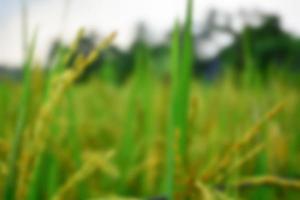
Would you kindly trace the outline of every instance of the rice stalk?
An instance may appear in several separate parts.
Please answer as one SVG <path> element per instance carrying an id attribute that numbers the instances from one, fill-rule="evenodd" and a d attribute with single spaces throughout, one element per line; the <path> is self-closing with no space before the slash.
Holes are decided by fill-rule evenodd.
<path id="1" fill-rule="evenodd" d="M 179 26 L 178 22 L 177 22 L 174 29 L 171 53 L 172 59 L 172 66 L 171 70 L 172 82 L 172 92 L 170 114 L 169 118 L 170 118 L 169 126 L 167 131 L 166 142 L 166 172 L 165 177 L 164 190 L 168 192 L 168 193 L 172 193 L 173 189 L 174 177 L 175 155 L 174 149 L 175 139 L 175 131 L 173 126 L 174 126 L 176 120 L 176 116 L 175 109 L 177 105 L 176 98 L 176 90 L 178 83 L 179 55 L 179 51 L 180 47 L 179 42 L 180 35 Z"/>
<path id="2" fill-rule="evenodd" d="M 61 45 L 58 48 L 55 58 L 54 64 L 51 66 L 47 81 L 45 93 L 45 103 L 49 96 L 51 88 L 51 82 L 55 80 L 55 76 L 59 76 L 62 72 L 61 71 L 68 66 L 71 60 L 75 55 L 75 53 L 79 47 L 79 43 L 84 35 L 84 29 L 80 29 L 77 33 L 76 37 L 73 41 L 71 45 L 70 50 L 65 53 Z M 57 189 L 58 185 L 59 164 L 56 158 L 50 153 L 45 152 L 43 157 L 45 157 L 43 162 L 47 162 L 47 167 L 43 169 L 36 171 L 37 177 L 41 177 L 40 173 L 45 173 L 49 174 L 47 190 L 47 195 L 52 196 Z M 70 123 L 72 123 L 69 130 L 75 133 L 75 129 L 73 127 L 74 123 L 74 114 L 70 114 Z M 53 123 L 50 128 L 51 132 L 57 133 L 59 128 L 57 124 Z M 72 105 L 70 91 L 67 91 L 67 95 L 69 103 L 69 109 Z M 54 116 L 59 116 L 60 114 L 58 109 L 54 109 Z M 78 158 L 76 161 L 76 164 L 79 168 Z M 80 192 L 83 187 L 79 188 Z M 79 156 L 79 152 L 77 155 Z M 57 117 L 52 117 L 55 118 Z"/>
<path id="3" fill-rule="evenodd" d="M 219 176 L 216 177 L 216 182 L 220 183 L 221 182 L 227 177 L 231 174 L 234 173 L 240 168 L 248 162 L 252 160 L 263 150 L 264 146 L 263 144 L 259 144 L 257 145 L 246 153 L 245 153 L 243 157 L 239 158 L 236 162 L 232 163 L 226 171 L 227 172 L 220 173 Z"/>
<path id="4" fill-rule="evenodd" d="M 36 33 L 35 33 L 30 44 L 24 65 L 23 66 L 24 73 L 23 84 L 23 88 L 21 97 L 20 101 L 18 117 L 16 126 L 15 130 L 15 134 L 13 138 L 11 151 L 9 157 L 9 173 L 7 177 L 6 182 L 4 194 L 4 200 L 11 200 L 15 199 L 15 194 L 17 183 L 16 181 L 18 176 L 18 165 L 17 163 L 19 159 L 22 144 L 21 142 L 23 137 L 23 133 L 26 125 L 28 114 L 29 112 L 28 107 L 31 91 L 30 93 L 31 77 L 31 67 L 33 62 L 33 58 L 36 44 L 37 37 Z"/>
<path id="5" fill-rule="evenodd" d="M 190 89 L 191 75 L 193 64 L 193 43 L 192 32 L 193 0 L 188 1 L 185 23 L 184 32 L 183 47 L 182 58 L 178 57 L 180 65 L 178 71 L 178 80 L 179 82 L 176 89 L 178 90 L 177 98 L 178 104 L 176 109 L 177 119 L 176 124 L 175 122 L 175 127 L 180 129 L 180 155 L 182 160 L 186 161 L 187 155 L 187 128 L 189 101 Z"/>
<path id="6" fill-rule="evenodd" d="M 202 180 L 211 180 L 221 171 L 225 169 L 232 163 L 233 153 L 235 152 L 239 152 L 240 149 L 247 145 L 258 135 L 260 130 L 265 123 L 269 121 L 277 114 L 282 110 L 285 104 L 285 102 L 281 102 L 276 105 L 268 112 L 264 115 L 264 117 L 256 122 L 246 133 L 237 143 L 233 144 L 231 148 L 221 157 L 216 158 L 212 165 L 212 168 L 203 173 Z"/>
<path id="7" fill-rule="evenodd" d="M 216 199 L 214 198 L 212 193 L 202 182 L 198 181 L 195 184 L 196 189 L 200 192 L 200 197 L 198 197 L 199 199 L 206 200 L 212 200 Z"/>
<path id="8" fill-rule="evenodd" d="M 235 184 L 234 182 L 234 186 L 239 188 L 246 187 L 259 187 L 263 186 L 278 187 L 283 189 L 287 189 L 300 190 L 300 181 L 298 180 L 293 180 L 276 176 L 270 175 L 266 175 L 264 176 L 254 177 L 244 178 L 240 180 L 238 180 Z"/>
<path id="9" fill-rule="evenodd" d="M 141 198 L 137 198 L 125 197 L 121 197 L 113 195 L 109 196 L 108 196 L 100 198 L 93 198 L 88 200 L 142 200 Z"/>
<path id="10" fill-rule="evenodd" d="M 171 55 L 172 55 L 171 62 L 174 66 L 173 66 L 171 81 L 172 79 L 172 95 L 170 105 L 171 106 L 170 110 L 169 123 L 167 133 L 167 139 L 166 149 L 167 153 L 166 164 L 166 174 L 164 182 L 164 191 L 170 199 L 174 194 L 174 175 L 175 162 L 174 164 L 175 156 L 173 147 L 175 140 L 175 130 L 179 129 L 178 130 L 180 134 L 179 144 L 180 154 L 179 152 L 180 158 L 185 165 L 187 164 L 187 128 L 189 104 L 189 99 L 191 76 L 191 72 L 193 63 L 192 34 L 192 18 L 193 0 L 188 1 L 184 30 L 183 47 L 181 52 L 180 49 L 180 34 L 179 30 L 178 25 L 179 24 L 175 25 L 175 31 L 173 37 L 173 44 Z"/>
<path id="11" fill-rule="evenodd" d="M 83 180 L 90 176 L 92 174 L 98 169 L 100 169 L 114 178 L 118 176 L 118 172 L 116 168 L 112 165 L 110 164 L 109 160 L 113 157 L 114 153 L 112 151 L 107 153 L 101 158 L 98 153 L 94 153 L 92 154 L 90 153 L 86 155 L 86 162 L 84 162 L 83 166 L 73 175 L 69 178 L 51 199 L 53 200 L 57 200 L 64 199 L 64 195 L 72 188 L 74 187 Z"/>
<path id="12" fill-rule="evenodd" d="M 126 192 L 128 183 L 127 183 L 129 175 L 129 170 L 134 163 L 137 159 L 137 156 L 135 156 L 134 152 L 138 152 L 136 142 L 136 137 L 145 137 L 145 150 L 147 154 L 150 149 L 152 144 L 153 120 L 152 122 L 153 117 L 152 110 L 153 105 L 152 101 L 153 95 L 153 88 L 151 67 L 149 62 L 150 56 L 145 43 L 141 43 L 137 48 L 135 54 L 134 73 L 132 77 L 133 81 L 131 86 L 126 109 L 126 117 L 124 123 L 124 127 L 121 141 L 119 145 L 117 160 L 121 169 L 121 177 L 119 189 L 122 193 Z M 139 122 L 141 130 L 140 131 L 144 135 L 136 135 L 136 120 L 140 120 Z"/>
<path id="13" fill-rule="evenodd" d="M 51 92 L 47 101 L 43 104 L 37 117 L 37 121 L 35 123 L 32 131 L 32 135 L 33 139 L 30 147 L 29 156 L 32 157 L 35 155 L 34 163 L 33 164 L 34 168 L 29 176 L 31 178 L 30 182 L 34 181 L 34 175 L 40 164 L 42 159 L 41 153 L 42 153 L 45 147 L 45 141 L 47 140 L 48 134 L 42 134 L 43 130 L 45 129 L 46 125 L 51 117 L 53 109 L 62 97 L 67 88 L 79 77 L 82 73 L 96 58 L 107 46 L 109 46 L 114 39 L 117 33 L 113 33 L 103 41 L 99 45 L 86 59 L 81 56 L 79 56 L 76 60 L 73 68 L 68 70 L 62 74 L 60 78 L 56 80 L 53 84 Z M 28 170 L 29 163 L 23 167 Z M 34 191 L 30 191 L 29 194 L 34 194 Z M 35 190 L 35 186 L 31 189 Z"/>

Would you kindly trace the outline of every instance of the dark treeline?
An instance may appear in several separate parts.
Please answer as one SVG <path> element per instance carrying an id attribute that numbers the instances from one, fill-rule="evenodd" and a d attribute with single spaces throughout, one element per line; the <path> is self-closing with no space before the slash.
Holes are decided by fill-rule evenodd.
<path id="1" fill-rule="evenodd" d="M 204 28 L 194 35 L 195 62 L 194 71 L 194 76 L 210 80 L 214 79 L 228 69 L 233 70 L 238 76 L 249 65 L 266 80 L 271 71 L 280 69 L 290 74 L 299 73 L 300 69 L 300 39 L 293 36 L 282 29 L 280 23 L 280 17 L 273 15 L 260 14 L 261 22 L 260 26 L 253 26 L 247 23 L 243 30 L 239 32 L 234 31 L 230 17 L 227 18 L 226 22 L 221 25 L 217 23 L 218 12 L 213 10 L 208 14 Z M 154 44 L 147 39 L 148 32 L 145 25 L 141 24 L 137 27 L 136 36 L 134 41 L 128 50 L 124 51 L 116 46 L 111 47 L 91 65 L 81 79 L 84 80 L 92 74 L 99 74 L 102 76 L 110 76 L 109 80 L 115 79 L 117 82 L 121 82 L 127 78 L 131 73 L 133 69 L 135 60 L 135 56 L 141 48 L 147 49 L 153 69 L 158 76 L 165 76 L 169 65 L 169 57 L 171 36 L 171 32 L 166 40 L 158 44 Z M 204 42 L 211 39 L 215 33 L 224 34 L 231 37 L 233 41 L 230 45 L 223 48 L 214 56 L 207 57 L 199 55 L 206 49 L 197 49 Z M 98 38 L 96 33 L 91 33 L 86 35 L 81 39 L 77 54 L 81 54 L 86 55 L 95 48 Z M 64 44 L 57 40 L 55 40 L 49 52 L 48 60 L 46 65 L 51 66 L 55 57 L 55 53 L 59 50 L 66 51 L 70 48 L 68 44 Z M 70 62 L 68 66 L 72 66 Z"/>

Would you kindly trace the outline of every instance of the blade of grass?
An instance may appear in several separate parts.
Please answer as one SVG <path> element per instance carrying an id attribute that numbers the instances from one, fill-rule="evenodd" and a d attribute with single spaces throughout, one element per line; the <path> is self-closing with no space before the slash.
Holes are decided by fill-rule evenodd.
<path id="1" fill-rule="evenodd" d="M 28 106 L 30 95 L 30 88 L 31 70 L 31 66 L 32 66 L 35 47 L 36 46 L 37 34 L 35 33 L 30 44 L 27 56 L 26 55 L 26 60 L 23 66 L 24 72 L 23 85 L 23 89 L 20 104 L 17 122 L 16 126 L 15 133 L 12 143 L 12 150 L 9 156 L 9 174 L 7 178 L 4 195 L 4 200 L 13 200 L 15 197 L 16 186 L 17 174 L 17 163 L 19 159 L 21 146 L 22 137 L 26 123 L 27 119 L 28 111 Z"/>
<path id="2" fill-rule="evenodd" d="M 135 53 L 135 61 L 133 78 L 133 82 L 131 87 L 126 110 L 126 118 L 124 122 L 124 128 L 121 143 L 119 147 L 118 158 L 117 156 L 119 166 L 121 167 L 121 178 L 119 186 L 119 191 L 122 193 L 126 193 L 128 188 L 126 186 L 126 182 L 128 177 L 128 173 L 130 166 L 134 163 L 133 153 L 135 149 L 136 144 L 135 135 L 135 123 L 137 115 L 137 111 L 136 106 L 138 102 L 140 87 L 142 87 L 141 80 L 142 82 L 143 64 L 143 60 L 141 53 L 140 48 L 138 48 Z"/>
<path id="3" fill-rule="evenodd" d="M 0 139 L 6 135 L 4 135 L 5 131 L 6 123 L 7 118 L 6 118 L 8 107 L 9 109 L 9 97 L 11 92 L 10 90 L 5 83 L 0 83 L 0 104 L 2 107 L 1 106 L 0 117 Z"/>
<path id="4" fill-rule="evenodd" d="M 32 144 L 30 150 L 30 156 L 34 157 L 33 166 L 33 170 L 28 171 L 30 179 L 30 181 L 33 181 L 33 186 L 35 180 L 34 178 L 39 168 L 42 158 L 42 154 L 46 146 L 46 142 L 49 136 L 48 132 L 43 132 L 53 111 L 53 109 L 62 97 L 67 89 L 74 83 L 83 72 L 102 52 L 105 49 L 111 44 L 116 36 L 116 33 L 112 33 L 111 35 L 104 39 L 94 51 L 89 54 L 87 58 L 82 57 L 84 56 L 79 56 L 76 61 L 72 69 L 70 70 L 66 70 L 60 77 L 54 85 L 54 89 L 52 90 L 48 100 L 41 107 L 37 117 L 37 120 L 34 125 L 33 130 L 33 135 Z M 21 167 L 26 167 L 25 165 Z"/>
<path id="5" fill-rule="evenodd" d="M 190 91 L 191 74 L 193 63 L 193 49 L 192 44 L 193 46 L 192 30 L 193 0 L 189 0 L 188 3 L 187 13 L 184 31 L 184 39 L 183 50 L 182 54 L 183 54 L 181 66 L 179 70 L 180 77 L 179 78 L 178 93 L 179 93 L 177 97 L 180 104 L 177 109 L 178 109 L 177 122 L 178 128 L 180 128 L 180 150 L 182 159 L 185 159 L 187 154 L 186 149 L 187 151 L 187 125 L 189 97 Z"/>
<path id="6" fill-rule="evenodd" d="M 176 115 L 175 111 L 176 105 L 176 90 L 178 82 L 179 57 L 180 53 L 179 52 L 180 46 L 179 42 L 180 36 L 179 24 L 177 20 L 174 30 L 172 42 L 171 57 L 171 65 L 172 89 L 171 105 L 170 110 L 170 117 L 169 115 L 170 120 L 167 132 L 166 143 L 166 167 L 165 182 L 164 189 L 166 193 L 172 193 L 173 189 L 174 176 L 175 156 L 174 150 L 175 138 L 175 133 L 174 126 Z"/>
<path id="7" fill-rule="evenodd" d="M 174 146 L 175 144 L 175 133 L 177 129 L 179 136 L 179 143 L 180 161 L 186 163 L 187 153 L 187 121 L 189 98 L 191 77 L 191 73 L 193 61 L 192 36 L 192 18 L 193 0 L 188 0 L 187 10 L 184 28 L 184 33 L 182 53 L 180 50 L 180 41 L 176 42 L 180 37 L 178 25 L 176 25 L 173 41 L 172 56 L 172 64 L 174 64 L 173 68 L 172 77 L 172 91 L 169 127 L 167 138 L 167 170 L 165 180 L 165 192 L 167 196 L 171 199 L 174 197 L 174 193 L 175 183 L 174 184 L 175 166 L 174 162 L 175 160 Z"/>
<path id="8" fill-rule="evenodd" d="M 42 174 L 50 174 L 48 178 L 49 178 L 49 184 L 47 188 L 47 195 L 53 195 L 54 192 L 56 192 L 58 186 L 59 166 L 58 160 L 51 152 L 46 150 L 45 152 L 42 152 L 39 158 L 36 163 L 37 167 L 33 171 L 32 179 L 28 187 L 28 194 L 27 198 L 31 200 L 39 199 L 43 196 L 41 186 L 46 181 Z M 71 58 L 74 54 L 78 47 L 80 39 L 83 38 L 84 30 L 82 29 L 78 31 L 77 36 L 73 42 L 70 51 L 65 52 L 63 48 L 60 44 L 56 53 L 54 62 L 51 68 L 47 77 L 46 86 L 45 86 L 43 103 L 45 104 L 49 99 L 52 91 L 51 84 L 55 76 L 59 76 L 67 66 L 67 65 Z M 51 132 L 57 137 L 59 132 L 60 127 L 58 123 L 54 121 L 50 127 Z M 60 116 L 60 109 L 54 108 L 53 116 Z M 53 118 L 56 119 L 56 117 Z"/>
<path id="9" fill-rule="evenodd" d="M 80 144 L 80 140 L 77 129 L 77 117 L 75 113 L 74 112 L 74 95 L 72 91 L 71 90 L 67 93 L 68 103 L 68 115 L 69 123 L 68 132 L 72 153 L 73 161 L 75 162 L 75 166 L 77 170 L 79 170 L 81 166 L 82 161 L 81 156 L 80 158 L 82 148 L 81 148 Z M 80 182 L 77 187 L 77 195 L 78 199 L 85 199 L 86 197 L 86 193 L 87 189 L 85 185 L 81 182 Z M 51 194 L 54 195 L 54 194 L 55 193 Z"/>

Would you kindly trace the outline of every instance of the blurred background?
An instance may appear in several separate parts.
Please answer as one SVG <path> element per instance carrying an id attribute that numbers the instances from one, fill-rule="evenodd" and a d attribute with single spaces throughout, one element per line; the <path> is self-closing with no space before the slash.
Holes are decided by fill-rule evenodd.
<path id="1" fill-rule="evenodd" d="M 115 62 L 119 62 L 118 66 L 127 72 L 120 72 L 119 76 L 124 77 L 132 66 L 132 57 L 135 45 L 143 40 L 149 47 L 154 60 L 162 63 L 167 57 L 171 31 L 176 18 L 180 20 L 184 18 L 185 7 L 186 0 L 167 0 L 162 2 L 158 0 L 149 1 L 129 0 L 125 1 L 119 0 L 26 0 L 22 1 L 14 0 L 1 0 L 0 62 L 1 76 L 18 76 L 24 55 L 24 50 L 29 39 L 36 29 L 38 33 L 36 61 L 44 67 L 49 66 L 49 61 L 59 43 L 67 48 L 79 28 L 84 27 L 89 34 L 82 40 L 81 51 L 88 51 L 93 48 L 96 42 L 112 31 L 118 31 L 118 37 L 110 54 Z M 255 0 L 228 0 L 222 1 L 218 0 L 204 1 L 196 0 L 194 4 L 194 20 L 193 24 L 195 61 L 195 75 L 213 78 L 226 67 L 233 66 L 237 70 L 243 68 L 243 38 L 248 36 L 250 53 L 255 59 L 255 67 L 262 71 L 266 71 L 271 67 L 288 68 L 294 72 L 299 71 L 299 43 L 300 28 L 298 24 L 300 17 L 298 9 L 300 2 L 295 0 L 267 0 L 263 1 Z M 99 62 L 95 68 L 102 68 Z"/>

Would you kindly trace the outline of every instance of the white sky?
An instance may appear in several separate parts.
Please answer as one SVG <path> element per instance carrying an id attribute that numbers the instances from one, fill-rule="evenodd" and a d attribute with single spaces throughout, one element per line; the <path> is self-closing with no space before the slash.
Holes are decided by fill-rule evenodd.
<path id="1" fill-rule="evenodd" d="M 75 35 L 79 27 L 84 27 L 88 30 L 94 30 L 106 34 L 116 30 L 119 34 L 116 43 L 124 48 L 129 45 L 133 38 L 136 25 L 139 22 L 145 22 L 150 28 L 156 39 L 161 39 L 164 34 L 170 29 L 176 18 L 183 19 L 185 8 L 186 0 L 69 0 L 70 5 L 64 27 L 62 20 L 64 7 L 66 0 L 27 0 L 29 3 L 29 28 L 31 32 L 36 28 L 39 30 L 38 35 L 37 56 L 42 62 L 45 58 L 51 42 L 61 33 L 63 33 L 63 38 L 67 41 L 71 40 Z M 195 8 L 194 12 L 195 22 L 201 22 L 211 8 L 216 8 L 220 10 L 236 14 L 242 8 L 249 10 L 259 9 L 260 10 L 279 14 L 282 18 L 282 25 L 285 30 L 292 32 L 297 35 L 300 35 L 300 0 L 199 0 L 195 0 Z M 0 0 L 0 63 L 18 65 L 22 59 L 20 20 L 20 0 Z M 238 27 L 240 23 L 236 17 L 235 23 Z"/>

